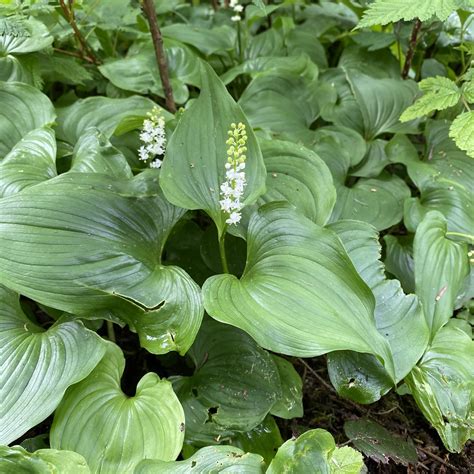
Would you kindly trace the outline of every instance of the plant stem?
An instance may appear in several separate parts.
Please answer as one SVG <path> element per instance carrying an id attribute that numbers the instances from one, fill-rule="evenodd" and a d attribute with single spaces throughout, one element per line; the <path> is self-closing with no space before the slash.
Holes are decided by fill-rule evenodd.
<path id="1" fill-rule="evenodd" d="M 113 324 L 111 321 L 107 320 L 106 322 L 107 328 L 107 332 L 109 340 L 113 342 L 116 342 L 115 332 L 114 329 Z"/>
<path id="2" fill-rule="evenodd" d="M 241 30 L 240 20 L 237 23 L 237 34 L 238 44 L 239 58 L 239 62 L 242 63 L 244 58 L 242 47 Z"/>
<path id="3" fill-rule="evenodd" d="M 225 249 L 225 243 L 226 229 L 224 228 L 222 233 L 220 237 L 219 238 L 219 249 L 222 267 L 224 273 L 229 273 L 229 269 L 228 267 Z"/>
<path id="4" fill-rule="evenodd" d="M 403 79 L 407 79 L 413 59 L 415 53 L 418 37 L 422 24 L 420 20 L 416 19 L 413 27 L 408 50 L 406 55 L 405 62 L 401 75 Z"/>
<path id="5" fill-rule="evenodd" d="M 76 37 L 79 42 L 83 59 L 88 60 L 96 65 L 100 64 L 100 60 L 96 57 L 94 52 L 87 42 L 77 26 L 75 19 L 73 8 L 73 2 L 69 0 L 69 7 L 65 4 L 64 0 L 59 0 L 60 5 L 68 22 L 73 30 Z"/>
<path id="6" fill-rule="evenodd" d="M 167 61 L 164 49 L 162 36 L 157 22 L 155 9 L 153 0 L 142 0 L 142 10 L 148 22 L 152 38 L 155 51 L 155 55 L 158 68 L 165 95 L 166 107 L 171 113 L 175 113 L 177 109 L 174 99 L 172 87 L 170 82 Z"/>

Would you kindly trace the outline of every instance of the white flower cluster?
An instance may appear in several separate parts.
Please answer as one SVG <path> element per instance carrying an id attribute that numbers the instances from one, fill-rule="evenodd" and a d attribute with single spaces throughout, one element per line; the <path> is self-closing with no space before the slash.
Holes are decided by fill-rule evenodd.
<path id="1" fill-rule="evenodd" d="M 229 215 L 225 222 L 228 224 L 237 224 L 241 219 L 241 213 L 242 205 L 241 200 L 246 182 L 244 169 L 245 169 L 247 135 L 245 125 L 241 123 L 236 124 L 232 122 L 231 128 L 228 132 L 229 137 L 226 143 L 228 145 L 227 154 L 227 163 L 225 164 L 226 172 L 226 180 L 220 187 L 222 199 L 219 202 L 222 210 Z"/>
<path id="2" fill-rule="evenodd" d="M 230 8 L 232 8 L 235 14 L 231 17 L 231 20 L 235 22 L 241 21 L 241 17 L 240 13 L 242 13 L 244 8 L 243 6 L 239 4 L 239 0 L 230 0 L 229 5 Z"/>
<path id="3" fill-rule="evenodd" d="M 160 168 L 162 163 L 162 159 L 155 157 L 158 155 L 164 155 L 166 146 L 165 125 L 165 121 L 161 114 L 159 107 L 155 107 L 147 114 L 149 118 L 144 120 L 142 129 L 140 134 L 140 138 L 144 144 L 139 148 L 138 152 L 140 160 L 148 162 L 151 168 Z"/>

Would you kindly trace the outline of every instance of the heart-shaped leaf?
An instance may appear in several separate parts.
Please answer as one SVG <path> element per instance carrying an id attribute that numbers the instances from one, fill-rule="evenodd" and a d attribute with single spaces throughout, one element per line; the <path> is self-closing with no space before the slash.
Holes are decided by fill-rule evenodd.
<path id="1" fill-rule="evenodd" d="M 125 360 L 119 347 L 112 343 L 108 343 L 106 352 L 102 360 L 88 377 L 68 390 L 56 412 L 51 430 L 50 439 L 52 448 L 74 451 L 84 456 L 93 473 L 105 473 L 132 472 L 136 465 L 144 458 L 154 458 L 166 461 L 175 460 L 181 450 L 184 437 L 184 412 L 169 382 L 159 378 L 155 373 L 146 373 L 138 383 L 135 395 L 130 397 L 123 393 L 120 387 L 120 380 L 125 367 Z"/>
<path id="2" fill-rule="evenodd" d="M 231 446 L 209 446 L 199 450 L 192 456 L 184 461 L 168 462 L 160 461 L 152 459 L 148 459 L 141 461 L 135 470 L 133 474 L 155 474 L 159 472 L 170 474 L 187 474 L 193 471 L 201 473 L 212 473 L 214 474 L 232 472 L 240 472 L 248 474 L 263 474 L 264 470 L 264 462 L 261 456 L 250 453 L 246 453 L 238 448 Z"/>
<path id="3" fill-rule="evenodd" d="M 438 432 L 446 448 L 452 452 L 460 452 L 466 442 L 473 436 L 473 423 L 472 402 L 474 394 L 474 343 L 471 336 L 455 325 L 453 320 L 437 332 L 429 349 L 425 354 L 422 359 L 405 380 L 417 404 L 425 416 Z"/>
<path id="4" fill-rule="evenodd" d="M 22 19 L 14 16 L 9 18 L 2 18 L 2 22 L 4 22 L 2 35 L 0 34 L 0 56 L 18 55 L 35 52 L 50 46 L 53 42 L 53 38 L 50 34 L 48 29 L 45 24 L 32 17 L 28 19 Z"/>
<path id="5" fill-rule="evenodd" d="M 241 109 L 234 101 L 210 66 L 202 62 L 201 69 L 201 81 L 202 87 L 200 96 L 184 114 L 169 141 L 166 156 L 163 162 L 160 184 L 167 199 L 175 205 L 188 209 L 203 209 L 210 215 L 216 224 L 221 235 L 225 226 L 226 214 L 222 212 L 219 202 L 220 198 L 220 186 L 225 180 L 227 156 L 227 133 L 233 123 L 241 122 L 246 125 L 248 139 L 245 166 L 246 184 L 241 202 L 245 205 L 253 203 L 265 190 L 265 168 L 258 143 Z"/>
<path id="6" fill-rule="evenodd" d="M 3 199 L 0 211 L 0 242 L 4 251 L 0 258 L 0 282 L 45 305 L 87 317 L 105 317 L 128 323 L 139 334 L 142 345 L 152 352 L 159 353 L 177 350 L 183 353 L 190 347 L 199 328 L 203 313 L 199 288 L 181 268 L 161 265 L 161 252 L 169 232 L 185 211 L 168 203 L 161 195 L 158 185 L 158 175 L 153 169 L 130 180 L 118 180 L 105 175 L 81 173 L 67 173 L 55 179 L 28 189 L 17 195 Z"/>
<path id="7" fill-rule="evenodd" d="M 27 187 L 29 187 L 52 178 L 57 175 L 55 162 L 56 158 L 56 146 L 55 135 L 52 129 L 48 127 L 44 127 L 32 131 L 26 134 L 13 148 L 10 152 L 0 163 L 0 196 L 6 196 L 14 194 Z"/>
<path id="8" fill-rule="evenodd" d="M 414 256 L 416 292 L 422 303 L 425 317 L 433 337 L 437 332 L 452 316 L 457 295 L 461 290 L 470 270 L 467 244 L 453 241 L 448 238 L 446 219 L 438 211 L 430 211 L 424 218 L 417 228 L 414 241 Z"/>
<path id="9" fill-rule="evenodd" d="M 0 160 L 4 158 L 17 143 L 28 133 L 33 130 L 52 124 L 56 116 L 53 105 L 46 95 L 42 94 L 38 89 L 26 84 L 15 82 L 0 82 L 0 129 L 2 132 L 0 139 Z"/>
<path id="10" fill-rule="evenodd" d="M 91 472 L 85 460 L 80 454 L 70 451 L 50 449 L 41 449 L 31 453 L 19 446 L 8 447 L 4 446 L 0 446 L 0 471 L 4 474 L 24 474 L 29 473 L 33 474 L 74 472 L 76 474 L 90 474 Z"/>
<path id="11" fill-rule="evenodd" d="M 45 331 L 27 318 L 22 311 L 19 302 L 19 296 L 0 285 L 0 345 L 2 349 L 0 355 L 0 399 L 2 400 L 0 412 L 0 443 L 8 444 L 45 419 L 54 411 L 69 386 L 78 382 L 88 375 L 100 360 L 105 351 L 103 340 L 95 333 L 86 329 L 80 322 L 60 322 Z"/>
<path id="12" fill-rule="evenodd" d="M 329 432 L 322 429 L 314 429 L 306 432 L 296 439 L 292 439 L 284 443 L 279 449 L 267 470 L 267 474 L 278 474 L 284 472 L 290 472 L 293 474 L 305 474 L 310 472 L 317 473 L 359 474 L 364 466 L 362 455 L 357 451 L 349 447 L 337 448 L 334 439 Z"/>
<path id="13" fill-rule="evenodd" d="M 270 354 L 261 348 L 244 332 L 231 326 L 220 324 L 212 320 L 207 320 L 202 325 L 199 334 L 189 352 L 196 367 L 194 375 L 190 377 L 177 377 L 174 382 L 176 391 L 185 411 L 187 423 L 186 440 L 196 446 L 203 446 L 216 443 L 216 437 L 231 434 L 235 431 L 246 431 L 252 429 L 262 422 L 277 401 L 283 397 L 278 369 Z"/>
<path id="14" fill-rule="evenodd" d="M 389 346 L 376 329 L 373 317 L 374 305 L 373 295 L 357 273 L 337 236 L 331 231 L 320 227 L 287 206 L 277 203 L 262 206 L 249 223 L 247 264 L 241 280 L 232 275 L 217 275 L 207 280 L 203 286 L 204 302 L 207 312 L 217 320 L 239 327 L 247 332 L 262 346 L 273 351 L 296 356 L 311 357 L 333 351 L 346 349 L 374 354 L 383 360 L 389 372 L 394 375 Z"/>

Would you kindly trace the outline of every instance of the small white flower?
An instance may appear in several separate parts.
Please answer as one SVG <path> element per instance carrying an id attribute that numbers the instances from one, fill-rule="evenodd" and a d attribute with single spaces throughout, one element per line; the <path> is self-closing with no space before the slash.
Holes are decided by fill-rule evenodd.
<path id="1" fill-rule="evenodd" d="M 160 168 L 162 163 L 161 159 L 155 157 L 157 155 L 163 155 L 165 152 L 166 144 L 165 125 L 165 121 L 161 114 L 160 110 L 155 106 L 151 112 L 152 113 L 148 113 L 149 118 L 144 120 L 140 136 L 141 141 L 145 144 L 138 149 L 139 159 L 143 161 L 153 160 L 148 163 L 151 168 Z"/>
<path id="2" fill-rule="evenodd" d="M 226 219 L 226 223 L 231 225 L 233 224 L 237 224 L 241 219 L 241 215 L 239 212 L 235 211 L 233 211 L 230 215 L 228 219 Z"/>
<path id="3" fill-rule="evenodd" d="M 238 15 L 235 15 L 231 17 L 231 21 L 236 22 L 241 21 L 241 16 L 237 14 Z"/>
<path id="4" fill-rule="evenodd" d="M 226 181 L 223 182 L 220 187 L 222 199 L 219 202 L 222 211 L 230 215 L 226 220 L 226 224 L 235 224 L 241 221 L 241 210 L 243 206 L 241 200 L 246 182 L 245 174 L 244 170 L 246 157 L 245 153 L 247 149 L 245 146 L 247 139 L 245 127 L 243 123 L 236 124 L 232 122 L 231 128 L 228 132 L 229 137 L 226 142 L 228 146 L 227 153 L 227 161 L 225 165 L 226 173 Z"/>
<path id="5" fill-rule="evenodd" d="M 243 12 L 244 8 L 242 5 L 236 4 L 233 8 L 234 12 L 239 13 Z"/>
<path id="6" fill-rule="evenodd" d="M 235 9 L 236 5 L 237 6 L 239 2 L 239 0 L 230 0 L 229 3 L 229 7 Z"/>

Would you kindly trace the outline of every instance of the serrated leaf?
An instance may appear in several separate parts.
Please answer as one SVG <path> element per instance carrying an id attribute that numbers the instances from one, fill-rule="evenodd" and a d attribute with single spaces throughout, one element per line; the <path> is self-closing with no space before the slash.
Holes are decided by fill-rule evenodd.
<path id="1" fill-rule="evenodd" d="M 184 461 L 166 462 L 150 459 L 141 461 L 134 471 L 134 474 L 155 474 L 159 472 L 170 474 L 188 474 L 192 470 L 201 473 L 208 473 L 217 474 L 223 472 L 239 472 L 249 474 L 263 474 L 264 470 L 264 462 L 261 456 L 250 453 L 246 453 L 238 448 L 231 446 L 209 446 L 201 449 L 192 456 Z"/>
<path id="2" fill-rule="evenodd" d="M 315 429 L 307 431 L 296 439 L 292 439 L 284 443 L 280 448 L 271 463 L 266 474 L 278 474 L 283 472 L 294 474 L 305 474 L 309 472 L 331 474 L 359 474 L 362 470 L 364 466 L 362 455 L 357 451 L 349 447 L 337 448 L 333 438 L 330 433 L 322 429 Z"/>
<path id="3" fill-rule="evenodd" d="M 91 472 L 84 458 L 79 454 L 71 451 L 51 449 L 40 449 L 31 454 L 19 446 L 8 447 L 4 446 L 0 446 L 0 471 L 4 474 L 41 474 L 74 472 L 76 474 L 90 474 Z"/>
<path id="4" fill-rule="evenodd" d="M 54 131 L 48 127 L 44 127 L 32 131 L 28 133 L 20 140 L 0 163 L 0 196 L 5 197 L 19 192 L 23 189 L 53 178 L 57 175 L 56 168 L 56 144 Z"/>
<path id="5" fill-rule="evenodd" d="M 21 309 L 18 295 L 0 285 L 0 345 L 2 349 L 0 357 L 0 397 L 2 401 L 0 411 L 0 443 L 9 444 L 49 416 L 56 408 L 68 387 L 86 377 L 100 360 L 105 351 L 103 340 L 95 333 L 86 329 L 80 322 L 60 322 L 45 331 L 27 318 Z"/>
<path id="6" fill-rule="evenodd" d="M 35 88 L 29 85 L 17 82 L 0 82 L 0 128 L 2 132 L 0 139 L 0 160 L 4 158 L 19 141 L 28 133 L 33 130 L 50 125 L 54 122 L 56 116 L 53 105 L 46 95 L 43 94 Z"/>
<path id="7" fill-rule="evenodd" d="M 68 390 L 56 412 L 50 434 L 51 447 L 75 451 L 83 456 L 94 473 L 103 473 L 132 472 L 137 464 L 144 458 L 154 458 L 166 461 L 175 460 L 181 450 L 184 437 L 184 412 L 169 382 L 152 373 L 146 373 L 137 384 L 136 394 L 130 397 L 123 393 L 120 387 L 120 382 L 125 366 L 125 359 L 119 347 L 112 343 L 107 343 L 107 351 L 101 361 L 88 377 Z"/>
<path id="8" fill-rule="evenodd" d="M 465 151 L 470 157 L 474 158 L 474 110 L 469 112 L 465 112 L 456 117 L 450 128 L 449 136 L 454 139 L 455 143 L 460 149 Z"/>
<path id="9" fill-rule="evenodd" d="M 203 287 L 205 306 L 208 313 L 217 320 L 239 327 L 249 333 L 262 347 L 284 354 L 307 357 L 319 355 L 336 350 L 347 349 L 375 354 L 383 360 L 392 376 L 393 368 L 388 346 L 376 330 L 373 318 L 374 302 L 372 294 L 354 269 L 340 241 L 333 232 L 318 226 L 289 207 L 279 203 L 272 203 L 262 207 L 251 219 L 248 231 L 247 265 L 241 280 L 232 275 L 217 275 L 207 280 Z"/>
<path id="10" fill-rule="evenodd" d="M 131 329 L 139 333 L 142 346 L 155 353 L 165 353 L 171 350 L 177 350 L 183 353 L 190 347 L 198 330 L 203 314 L 200 289 L 180 267 L 161 265 L 161 252 L 170 230 L 185 211 L 174 207 L 163 198 L 158 186 L 158 173 L 150 169 L 131 180 L 121 180 L 101 174 L 67 173 L 2 200 L 0 211 L 0 240 L 3 251 L 0 257 L 0 282 L 43 304 L 78 315 L 108 318 L 130 325 Z"/>
<path id="11" fill-rule="evenodd" d="M 405 122 L 428 114 L 436 110 L 444 110 L 457 104 L 461 97 L 461 92 L 456 83 L 445 77 L 439 76 L 423 79 L 419 84 L 420 89 L 423 93 L 423 96 L 416 100 L 414 104 L 407 108 L 400 117 L 400 122 Z"/>
<path id="12" fill-rule="evenodd" d="M 216 443 L 221 437 L 226 438 L 234 432 L 250 431 L 263 421 L 276 402 L 282 398 L 280 376 L 276 365 L 270 354 L 261 348 L 244 332 L 231 326 L 220 324 L 212 320 L 206 320 L 201 327 L 198 337 L 188 353 L 195 365 L 195 373 L 190 377 L 177 377 L 174 382 L 176 392 L 183 406 L 187 419 L 186 441 L 198 447 Z"/>
<path id="13" fill-rule="evenodd" d="M 431 337 L 435 336 L 439 329 L 451 318 L 454 308 L 456 297 L 462 288 L 465 280 L 469 273 L 468 247 L 464 242 L 456 242 L 448 238 L 446 220 L 440 212 L 430 211 L 424 218 L 416 230 L 414 241 L 414 256 L 416 292 L 422 303 L 425 317 L 431 332 Z"/>
<path id="14" fill-rule="evenodd" d="M 206 63 L 202 63 L 201 79 L 202 89 L 199 97 L 183 115 L 169 142 L 162 168 L 160 184 L 167 199 L 174 204 L 187 209 L 204 209 L 216 223 L 220 236 L 226 226 L 227 214 L 223 213 L 220 206 L 220 186 L 225 180 L 225 164 L 227 160 L 227 147 L 226 142 L 231 124 L 241 122 L 245 124 L 248 137 L 245 172 L 247 181 L 241 201 L 245 205 L 253 203 L 265 191 L 265 168 L 257 140 L 241 109 L 234 101 L 211 67 Z"/>
<path id="15" fill-rule="evenodd" d="M 344 431 L 346 435 L 357 449 L 361 451 L 367 456 L 386 465 L 391 460 L 399 464 L 407 465 L 416 463 L 418 459 L 417 452 L 411 439 L 406 440 L 394 435 L 377 423 L 367 419 L 358 419 L 345 422 L 344 427 Z"/>
<path id="16" fill-rule="evenodd" d="M 422 21 L 433 19 L 435 17 L 441 21 L 446 20 L 451 13 L 457 9 L 465 7 L 469 4 L 466 0 L 421 0 L 414 2 L 411 0 L 376 0 L 369 5 L 357 27 L 360 28 L 367 27 L 379 24 L 384 25 L 391 22 L 396 22 L 400 20 L 408 21 L 417 18 Z"/>
<path id="17" fill-rule="evenodd" d="M 472 400 L 474 396 L 474 366 L 472 362 L 474 358 L 474 344 L 472 338 L 454 324 L 450 323 L 436 333 L 431 346 L 422 359 L 405 380 L 417 404 L 425 416 L 438 432 L 446 448 L 452 452 L 460 452 L 466 442 L 473 436 L 474 418 L 472 410 Z"/>

